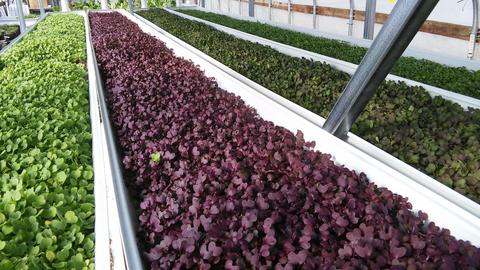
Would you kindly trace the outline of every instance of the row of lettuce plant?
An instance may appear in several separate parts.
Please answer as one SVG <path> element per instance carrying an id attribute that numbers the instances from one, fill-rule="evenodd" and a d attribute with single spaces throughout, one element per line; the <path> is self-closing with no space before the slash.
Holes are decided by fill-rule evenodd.
<path id="1" fill-rule="evenodd" d="M 273 26 L 267 24 L 236 19 L 223 15 L 195 10 L 177 10 L 180 12 L 216 23 L 278 42 L 296 47 L 349 62 L 359 64 L 368 49 L 362 47 L 356 46 L 346 42 L 314 36 Z M 446 89 L 462 94 L 478 98 L 480 98 L 480 71 L 472 71 L 462 67 L 451 67 L 424 59 L 418 59 L 411 57 L 401 57 L 395 65 L 392 71 L 393 74 L 409 79 Z"/>
<path id="2" fill-rule="evenodd" d="M 385 269 L 472 269 L 480 266 L 480 250 L 466 241 L 456 240 L 449 232 L 428 221 L 425 213 L 414 214 L 408 200 L 370 182 L 364 173 L 357 174 L 346 167 L 335 165 L 329 154 L 314 151 L 315 142 L 305 142 L 301 130 L 295 134 L 260 117 L 255 110 L 238 97 L 219 88 L 214 79 L 208 77 L 190 61 L 178 57 L 161 41 L 143 32 L 137 25 L 118 13 L 95 13 L 90 15 L 93 41 L 97 58 L 107 87 L 107 98 L 122 151 L 122 158 L 127 182 L 138 201 L 140 234 L 151 269 Z"/>
<path id="3" fill-rule="evenodd" d="M 438 97 L 433 98 L 421 87 L 410 87 L 402 83 L 384 82 L 352 128 L 352 132 L 396 157 L 424 172 L 448 186 L 476 201 L 480 202 L 480 126 L 480 110 L 471 109 L 465 112 L 459 105 Z M 297 104 L 326 118 L 349 79 L 348 75 L 338 71 L 323 63 L 286 56 L 266 46 L 238 39 L 204 24 L 188 20 L 161 10 L 138 12 L 142 16 L 245 76 Z"/>
<path id="4" fill-rule="evenodd" d="M 0 243 L 0 269 L 94 269 L 94 214 L 93 179 L 91 148 L 91 139 L 88 104 L 88 87 L 85 63 L 86 56 L 84 18 L 78 15 L 50 15 L 19 43 L 15 45 L 0 57 Z"/>

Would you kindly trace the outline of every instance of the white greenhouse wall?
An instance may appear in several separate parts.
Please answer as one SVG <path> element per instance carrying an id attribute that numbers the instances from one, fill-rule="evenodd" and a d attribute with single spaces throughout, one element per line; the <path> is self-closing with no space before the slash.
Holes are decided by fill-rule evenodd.
<path id="1" fill-rule="evenodd" d="M 268 7 L 261 6 L 257 5 L 255 5 L 255 9 L 254 12 L 255 18 L 257 18 L 263 20 L 268 20 L 269 18 L 269 14 Z"/>
<path id="2" fill-rule="evenodd" d="M 468 48 L 469 42 L 467 41 L 423 32 L 419 32 L 408 47 L 427 51 L 439 53 L 447 56 L 467 59 Z M 428 20 L 431 20 L 460 24 L 468 26 L 471 25 L 473 8 L 470 0 L 465 0 L 459 3 L 452 0 L 441 0 Z M 316 24 L 316 29 L 323 32 L 344 35 L 348 35 L 348 19 L 326 16 L 317 15 Z M 244 16 L 248 16 L 248 2 L 241 2 L 242 9 L 239 13 L 238 1 L 233 0 L 221 0 L 221 10 L 218 9 L 218 0 L 206 0 L 206 8 L 213 11 L 228 12 L 228 2 L 230 1 L 230 14 Z M 313 29 L 313 15 L 299 12 L 292 12 L 291 25 Z M 317 6 L 323 6 L 339 8 L 349 8 L 349 0 L 317 0 Z M 272 8 L 271 11 L 272 21 L 278 23 L 288 24 L 288 11 Z M 396 1 L 386 0 L 377 0 L 377 12 L 384 13 L 390 13 Z M 265 6 L 255 5 L 254 15 L 256 19 L 268 20 L 269 14 L 269 9 Z M 353 37 L 358 38 L 363 38 L 363 21 L 354 21 L 353 32 Z M 355 10 L 365 10 L 366 0 L 355 0 Z M 293 4 L 297 4 L 312 5 L 314 0 L 291 0 Z M 376 36 L 382 28 L 382 24 L 375 24 L 374 36 Z M 475 59 L 480 61 L 480 46 L 476 47 Z M 274 0 L 273 3 L 288 3 L 288 0 Z"/>
<path id="3" fill-rule="evenodd" d="M 456 0 L 440 0 L 433 12 L 428 19 L 438 21 L 471 26 L 472 22 L 473 7 L 471 0 L 463 0 L 461 3 Z M 322 6 L 349 9 L 349 0 L 317 0 L 317 5 Z M 380 13 L 390 13 L 394 5 L 398 1 L 392 0 L 377 0 L 377 5 L 376 10 Z M 354 2 L 356 10 L 365 10 L 366 4 L 366 0 L 355 0 Z M 300 4 L 311 5 L 314 0 L 292 0 L 293 3 Z"/>
<path id="4" fill-rule="evenodd" d="M 288 11 L 277 9 L 272 9 L 272 21 L 280 23 L 284 23 L 287 24 L 288 22 Z"/>
<path id="5" fill-rule="evenodd" d="M 292 24 L 295 25 L 302 25 L 305 27 L 309 28 L 313 28 L 313 16 L 310 14 L 303 13 L 299 12 L 292 12 Z"/>

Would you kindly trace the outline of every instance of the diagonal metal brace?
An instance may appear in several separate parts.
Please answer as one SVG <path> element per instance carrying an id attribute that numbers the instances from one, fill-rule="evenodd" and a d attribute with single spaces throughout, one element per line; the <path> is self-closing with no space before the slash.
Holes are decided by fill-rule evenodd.
<path id="1" fill-rule="evenodd" d="M 366 54 L 338 100 L 330 113 L 323 127 L 327 131 L 341 138 L 345 137 L 354 122 L 358 117 L 375 93 L 398 59 L 403 53 L 422 25 L 440 0 L 398 0 L 391 13 L 389 18 L 374 41 L 372 45 Z"/>

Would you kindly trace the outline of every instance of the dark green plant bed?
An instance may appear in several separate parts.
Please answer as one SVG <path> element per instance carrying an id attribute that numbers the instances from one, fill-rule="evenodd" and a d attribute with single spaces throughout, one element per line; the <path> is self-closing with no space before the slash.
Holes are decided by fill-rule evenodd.
<path id="1" fill-rule="evenodd" d="M 7 45 L 8 45 L 9 42 L 15 38 L 20 34 L 19 26 L 17 25 L 0 25 L 0 49 Z"/>
<path id="2" fill-rule="evenodd" d="M 480 202 L 480 117 L 480 110 L 464 111 L 459 105 L 438 97 L 432 98 L 422 87 L 410 87 L 402 83 L 386 82 L 381 87 L 353 127 L 352 131 L 368 141 L 424 172 L 475 201 Z M 187 20 L 162 10 L 140 11 L 140 15 L 247 77 L 303 107 L 322 116 L 326 117 L 349 79 L 348 75 L 338 71 L 325 64 L 287 56 L 268 47 L 238 39 L 204 24 Z"/>
<path id="3" fill-rule="evenodd" d="M 206 20 L 265 38 L 324 55 L 357 64 L 361 61 L 366 52 L 365 48 L 357 46 L 344 42 L 325 38 L 317 37 L 302 33 L 283 29 L 265 24 L 235 19 L 227 16 L 195 10 L 177 10 L 180 12 Z M 480 98 L 480 71 L 473 72 L 464 68 L 457 68 L 444 65 L 427 60 L 421 60 L 411 57 L 402 57 L 396 64 L 392 71 L 393 74 L 409 79 L 421 82 L 473 97 Z"/>

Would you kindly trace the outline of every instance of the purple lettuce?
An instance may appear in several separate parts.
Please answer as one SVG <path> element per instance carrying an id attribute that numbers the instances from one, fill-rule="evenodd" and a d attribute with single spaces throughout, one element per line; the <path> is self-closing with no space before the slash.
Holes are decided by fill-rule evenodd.
<path id="1" fill-rule="evenodd" d="M 365 175 L 334 164 L 330 155 L 313 150 L 314 142 L 305 142 L 300 131 L 295 134 L 260 118 L 254 109 L 248 106 L 238 97 L 219 88 L 213 79 L 207 77 L 192 62 L 177 57 L 160 41 L 143 32 L 131 21 L 117 13 L 94 13 L 90 15 L 94 45 L 108 91 L 108 100 L 123 152 L 123 162 L 129 184 L 135 186 L 140 200 L 140 231 L 152 269 L 350 269 L 475 269 L 480 267 L 480 250 L 467 242 L 455 239 L 448 231 L 428 222 L 426 213 L 414 214 L 407 199 L 370 183 Z"/>

